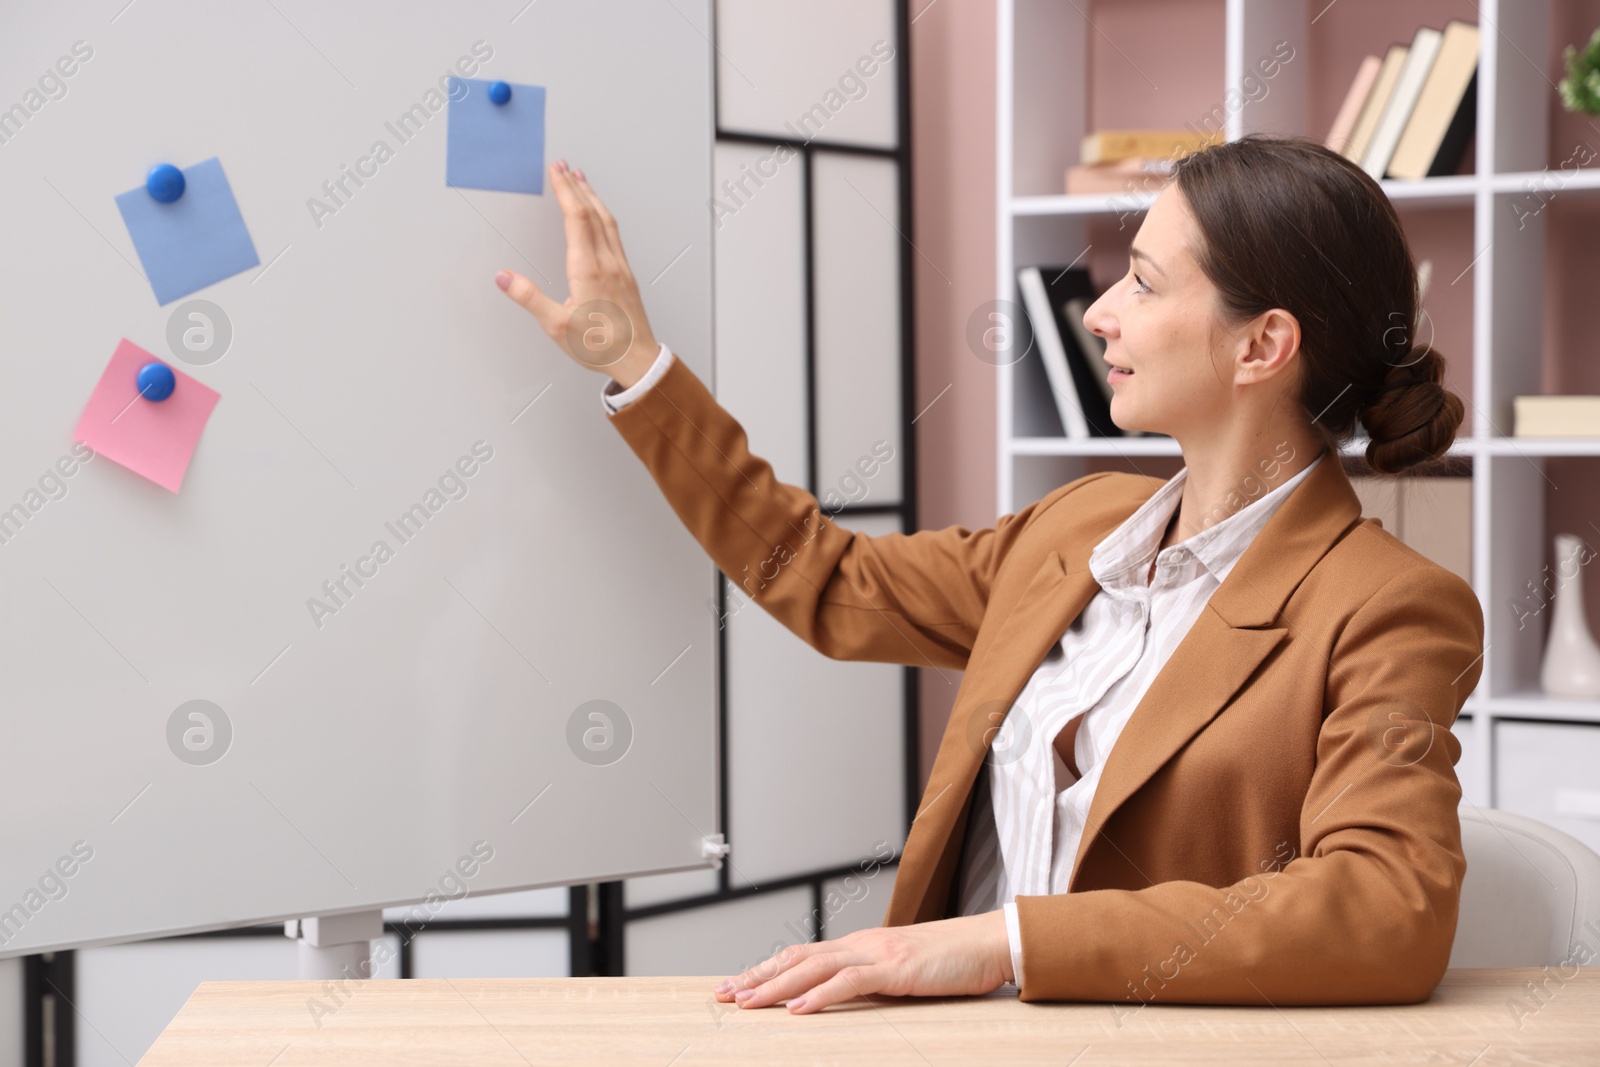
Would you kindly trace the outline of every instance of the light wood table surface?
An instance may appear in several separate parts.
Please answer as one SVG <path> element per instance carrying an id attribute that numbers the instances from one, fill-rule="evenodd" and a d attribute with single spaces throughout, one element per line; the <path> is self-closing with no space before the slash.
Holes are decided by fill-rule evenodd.
<path id="1" fill-rule="evenodd" d="M 1509 1064 L 1600 1064 L 1600 967 L 1562 981 L 1555 968 L 1449 971 L 1429 1001 L 1420 1005 L 1320 1008 L 1022 1003 L 1013 992 L 970 998 L 862 998 L 797 1017 L 782 1007 L 743 1009 L 716 1001 L 709 991 L 720 977 L 372 980 L 350 984 L 342 1002 L 328 996 L 324 983 L 303 981 L 208 982 L 201 984 L 141 1061 L 141 1067 L 472 1064 L 505 1065 L 604 1063 L 681 1067 L 698 1064 L 1055 1064 L 1300 1064 L 1329 1065 L 1421 1063 L 1487 1067 Z M 1523 983 L 1542 981 L 1549 990 L 1533 1001 Z"/>

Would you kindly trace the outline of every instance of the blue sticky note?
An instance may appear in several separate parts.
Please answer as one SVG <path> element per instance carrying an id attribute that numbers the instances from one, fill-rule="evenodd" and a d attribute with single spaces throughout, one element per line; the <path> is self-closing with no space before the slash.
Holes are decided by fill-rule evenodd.
<path id="1" fill-rule="evenodd" d="M 510 83 L 511 96 L 503 105 L 490 100 L 490 80 L 450 78 L 448 115 L 446 185 L 452 187 L 543 194 L 545 89 L 539 86 Z"/>
<path id="2" fill-rule="evenodd" d="M 160 306 L 165 305 L 259 264 L 259 259 L 219 160 L 214 157 L 182 170 L 186 183 L 181 197 L 170 203 L 159 203 L 142 184 L 115 199 Z"/>

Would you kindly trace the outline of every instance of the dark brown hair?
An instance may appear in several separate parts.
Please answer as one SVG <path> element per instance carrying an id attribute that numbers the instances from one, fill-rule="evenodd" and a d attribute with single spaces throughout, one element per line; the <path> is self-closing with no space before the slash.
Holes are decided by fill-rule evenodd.
<path id="1" fill-rule="evenodd" d="M 1462 399 L 1444 386 L 1444 356 L 1415 336 L 1418 319 L 1418 283 L 1413 259 L 1396 212 L 1380 186 L 1356 163 L 1310 139 L 1252 134 L 1187 155 L 1177 162 L 1175 179 L 1200 230 L 1199 267 L 1219 291 L 1220 312 L 1233 323 L 1243 322 L 1275 307 L 1293 313 L 1301 328 L 1299 403 L 1312 427 L 1333 450 L 1353 439 L 1357 419 L 1371 437 L 1365 455 L 1375 473 L 1397 475 L 1446 452 L 1465 414 Z"/>

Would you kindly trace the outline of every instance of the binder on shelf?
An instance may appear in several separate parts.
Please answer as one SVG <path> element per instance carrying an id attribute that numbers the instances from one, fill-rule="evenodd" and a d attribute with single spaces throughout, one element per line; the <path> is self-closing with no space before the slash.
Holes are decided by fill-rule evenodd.
<path id="1" fill-rule="evenodd" d="M 1048 291 L 1039 267 L 1024 267 L 1018 273 L 1019 291 L 1061 420 L 1065 437 L 1083 440 L 1091 436 L 1085 414 L 1078 399 L 1077 391 L 1067 364 L 1063 338 L 1056 324 Z"/>
<path id="2" fill-rule="evenodd" d="M 1393 92 L 1375 129 L 1362 161 L 1363 167 L 1376 181 L 1384 176 L 1404 128 L 1410 118 L 1424 83 L 1439 51 L 1443 36 L 1440 30 L 1425 26 L 1418 29 L 1396 79 Z"/>
<path id="3" fill-rule="evenodd" d="M 1078 310 L 1076 328 L 1068 305 L 1079 300 L 1083 309 L 1097 297 L 1086 269 L 1030 266 L 1018 270 L 1018 288 L 1067 438 L 1126 436 L 1110 419 L 1109 383 L 1103 390 L 1098 383 L 1110 369 L 1098 355 L 1092 358 L 1078 342 L 1082 312 Z"/>
<path id="4" fill-rule="evenodd" d="M 1345 156 L 1358 164 L 1362 162 L 1375 130 L 1391 97 L 1401 69 L 1409 52 L 1409 45 L 1394 43 L 1387 50 L 1371 90 L 1343 150 Z"/>
<path id="5" fill-rule="evenodd" d="M 1436 57 L 1394 151 L 1387 173 L 1389 177 L 1410 179 L 1454 174 L 1459 168 L 1476 123 L 1476 93 L 1480 35 L 1478 25 L 1453 19 L 1446 25 Z"/>

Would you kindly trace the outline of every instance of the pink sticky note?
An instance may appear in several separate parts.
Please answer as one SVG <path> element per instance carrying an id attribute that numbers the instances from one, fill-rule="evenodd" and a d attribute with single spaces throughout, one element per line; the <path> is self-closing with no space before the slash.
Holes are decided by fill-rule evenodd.
<path id="1" fill-rule="evenodd" d="M 175 493 L 181 485 L 195 447 L 220 394 L 173 367 L 176 384 L 171 395 L 162 401 L 152 401 L 140 395 L 136 380 L 141 367 L 157 358 L 126 339 L 121 340 L 89 399 L 74 433 L 74 439 L 88 444 L 92 449 Z"/>

